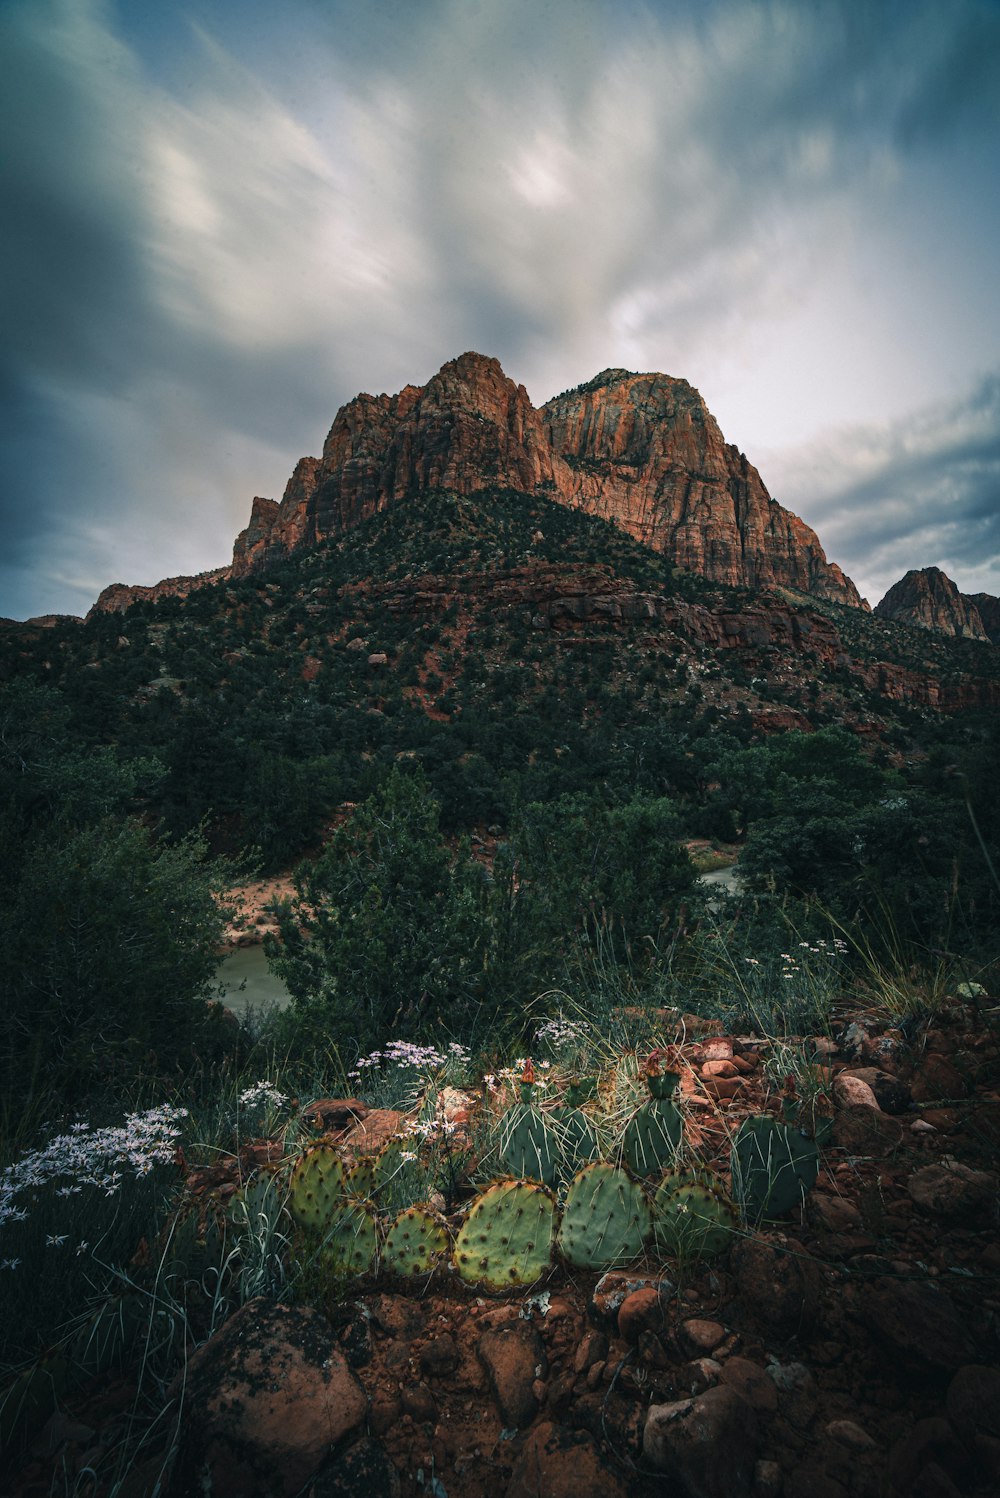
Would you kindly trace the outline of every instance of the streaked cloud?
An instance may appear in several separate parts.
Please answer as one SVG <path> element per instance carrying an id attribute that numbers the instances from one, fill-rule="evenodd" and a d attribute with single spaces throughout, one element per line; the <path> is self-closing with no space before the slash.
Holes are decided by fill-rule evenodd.
<path id="1" fill-rule="evenodd" d="M 854 487 L 902 475 L 884 452 L 868 473 L 844 470 L 842 512 L 800 449 L 847 425 L 885 434 L 949 425 L 966 389 L 990 369 L 1000 342 L 1000 304 L 986 281 L 999 223 L 985 191 L 1000 141 L 1000 12 L 987 0 L 870 5 L 857 0 L 724 0 L 621 6 L 608 0 L 395 3 L 193 0 L 184 10 L 118 0 L 10 0 L 0 18 L 0 186 L 6 211 L 0 236 L 5 554 L 0 569 L 0 614 L 87 608 L 98 588 L 222 563 L 256 493 L 279 494 L 297 456 L 318 449 L 338 405 L 361 389 L 400 389 L 468 347 L 496 355 L 538 402 L 610 364 L 682 374 L 699 386 L 729 438 L 745 449 L 785 504 L 805 507 L 835 559 L 875 555 L 856 528 L 877 510 L 888 567 L 894 536 L 918 538 L 897 496 L 854 499 Z M 920 477 L 957 516 L 976 484 L 942 436 L 937 468 L 925 462 Z"/>

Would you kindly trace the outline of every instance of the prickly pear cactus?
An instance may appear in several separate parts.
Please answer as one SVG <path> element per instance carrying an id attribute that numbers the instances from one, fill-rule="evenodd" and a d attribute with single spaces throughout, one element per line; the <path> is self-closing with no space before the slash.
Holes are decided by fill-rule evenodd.
<path id="1" fill-rule="evenodd" d="M 324 1261 L 337 1273 L 345 1276 L 365 1274 L 374 1268 L 377 1250 L 377 1234 L 375 1217 L 372 1211 L 365 1203 L 344 1197 L 332 1207 L 325 1229 L 325 1237 L 322 1253 Z"/>
<path id="2" fill-rule="evenodd" d="M 295 1221 L 301 1226 L 319 1231 L 324 1231 L 334 1207 L 344 1196 L 345 1184 L 345 1170 L 342 1162 L 331 1146 L 320 1144 L 309 1149 L 300 1157 L 292 1171 L 289 1184 L 288 1207 Z"/>
<path id="3" fill-rule="evenodd" d="M 522 1101 L 513 1105 L 501 1116 L 499 1154 L 503 1164 L 514 1176 L 531 1179 L 551 1186 L 557 1174 L 558 1143 L 544 1116 L 532 1102 Z"/>
<path id="4" fill-rule="evenodd" d="M 597 1132 L 592 1122 L 578 1107 L 561 1105 L 553 1110 L 550 1116 L 558 1150 L 560 1175 L 569 1178 L 584 1165 L 597 1158 L 600 1152 Z"/>
<path id="5" fill-rule="evenodd" d="M 653 1203 L 654 1236 L 658 1251 L 671 1256 L 713 1257 L 729 1247 L 739 1226 L 738 1210 L 726 1195 L 720 1183 L 704 1175 L 689 1171 L 669 1172 L 657 1188 Z"/>
<path id="6" fill-rule="evenodd" d="M 593 1163 L 583 1168 L 573 1180 L 566 1198 L 558 1239 L 559 1252 L 570 1266 L 587 1269 L 600 1269 L 628 1263 L 639 1257 L 652 1229 L 651 1210 L 641 1187 L 622 1170 L 603 1163 Z"/>
<path id="7" fill-rule="evenodd" d="M 778 1217 L 796 1207 L 815 1183 L 818 1174 L 819 1160 L 817 1143 L 791 1125 L 766 1115 L 746 1118 L 734 1140 L 731 1151 L 731 1169 L 734 1193 L 749 1221 Z"/>
<path id="8" fill-rule="evenodd" d="M 448 1249 L 448 1235 L 445 1225 L 437 1215 L 425 1207 L 411 1206 L 400 1212 L 390 1228 L 383 1247 L 383 1262 L 386 1268 L 402 1276 L 430 1275 Z"/>
<path id="9" fill-rule="evenodd" d="M 650 1098 L 638 1110 L 628 1122 L 622 1138 L 622 1155 L 625 1163 L 634 1174 L 645 1177 L 662 1172 L 676 1160 L 682 1136 L 682 1120 L 676 1105 L 669 1099 Z"/>
<path id="10" fill-rule="evenodd" d="M 345 1193 L 356 1198 L 366 1199 L 373 1195 L 375 1180 L 375 1161 L 368 1156 L 359 1160 L 346 1172 Z"/>
<path id="11" fill-rule="evenodd" d="M 482 1283 L 495 1290 L 535 1282 L 550 1265 L 554 1230 L 554 1202 L 550 1192 L 532 1180 L 499 1182 L 493 1185 L 474 1202 L 459 1233 L 453 1252 L 453 1260 L 460 1276 L 469 1283 Z"/>
<path id="12" fill-rule="evenodd" d="M 675 1162 L 682 1137 L 682 1119 L 675 1100 L 680 1074 L 671 1068 L 676 1065 L 673 1048 L 652 1051 L 645 1064 L 644 1075 L 650 1096 L 628 1122 L 622 1138 L 622 1156 L 632 1173 L 643 1177 L 660 1173 Z"/>

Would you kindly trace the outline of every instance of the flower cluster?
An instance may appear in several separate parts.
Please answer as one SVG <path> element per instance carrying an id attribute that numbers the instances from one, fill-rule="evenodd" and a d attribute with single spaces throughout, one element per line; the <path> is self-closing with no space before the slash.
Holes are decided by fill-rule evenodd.
<path id="1" fill-rule="evenodd" d="M 389 1065 L 421 1071 L 439 1069 L 450 1062 L 466 1066 L 472 1057 L 468 1048 L 456 1042 L 450 1042 L 442 1055 L 435 1047 L 401 1040 L 392 1040 L 381 1050 L 376 1050 L 358 1060 L 355 1068 L 347 1073 L 350 1078 L 359 1078 L 364 1071 Z"/>
<path id="2" fill-rule="evenodd" d="M 586 1028 L 583 1024 L 567 1019 L 561 1016 L 547 1020 L 535 1032 L 535 1041 L 547 1045 L 555 1052 L 577 1048 L 583 1044 L 586 1038 Z"/>
<path id="3" fill-rule="evenodd" d="M 181 1131 L 180 1120 L 188 1115 L 186 1109 L 164 1105 L 129 1116 L 121 1126 L 93 1130 L 84 1122 L 74 1123 L 69 1132 L 58 1136 L 43 1149 L 32 1152 L 6 1168 L 0 1176 L 0 1223 L 25 1221 L 28 1210 L 15 1202 L 21 1194 L 59 1180 L 56 1195 L 67 1197 L 80 1193 L 86 1186 L 96 1187 L 109 1196 L 116 1194 L 126 1172 L 139 1176 L 148 1175 L 156 1164 L 172 1162 L 175 1154 L 175 1143 Z M 5 1261 L 5 1267 L 16 1267 L 12 1261 Z"/>
<path id="4" fill-rule="evenodd" d="M 239 1099 L 240 1104 L 245 1107 L 265 1106 L 275 1108 L 281 1108 L 287 1101 L 286 1096 L 282 1093 L 271 1083 L 265 1080 L 261 1080 L 240 1094 Z"/>

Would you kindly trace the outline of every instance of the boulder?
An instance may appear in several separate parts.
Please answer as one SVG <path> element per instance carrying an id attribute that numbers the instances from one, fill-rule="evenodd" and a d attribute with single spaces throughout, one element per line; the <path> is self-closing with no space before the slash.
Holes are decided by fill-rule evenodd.
<path id="1" fill-rule="evenodd" d="M 732 1388 L 720 1384 L 693 1398 L 649 1407 L 643 1434 L 643 1457 L 655 1468 L 671 1477 L 689 1498 L 749 1498 L 753 1487 L 757 1447 L 757 1418 L 752 1407 Z"/>

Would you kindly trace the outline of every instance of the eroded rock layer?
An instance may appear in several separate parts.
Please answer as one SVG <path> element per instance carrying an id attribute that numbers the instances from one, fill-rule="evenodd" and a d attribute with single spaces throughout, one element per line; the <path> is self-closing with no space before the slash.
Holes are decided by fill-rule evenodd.
<path id="1" fill-rule="evenodd" d="M 853 584 L 826 557 L 813 530 L 770 498 L 754 466 L 734 447 L 727 444 L 698 392 L 684 380 L 612 370 L 535 410 L 524 388 L 507 378 L 498 361 L 469 352 L 445 365 L 425 387 L 408 386 L 396 396 L 359 395 L 338 412 L 319 459 L 301 459 L 280 502 L 255 499 L 249 526 L 236 541 L 233 576 L 261 570 L 278 557 L 336 535 L 405 496 L 442 488 L 464 494 L 496 486 L 543 494 L 608 519 L 686 569 L 734 586 L 780 585 L 849 605 L 863 604 Z"/>
<path id="2" fill-rule="evenodd" d="M 975 598 L 960 593 L 954 582 L 937 567 L 911 570 L 889 590 L 873 611 L 880 617 L 940 632 L 955 637 L 983 640 L 991 638 L 986 629 Z M 988 595 L 982 595 L 983 599 L 996 604 Z"/>

